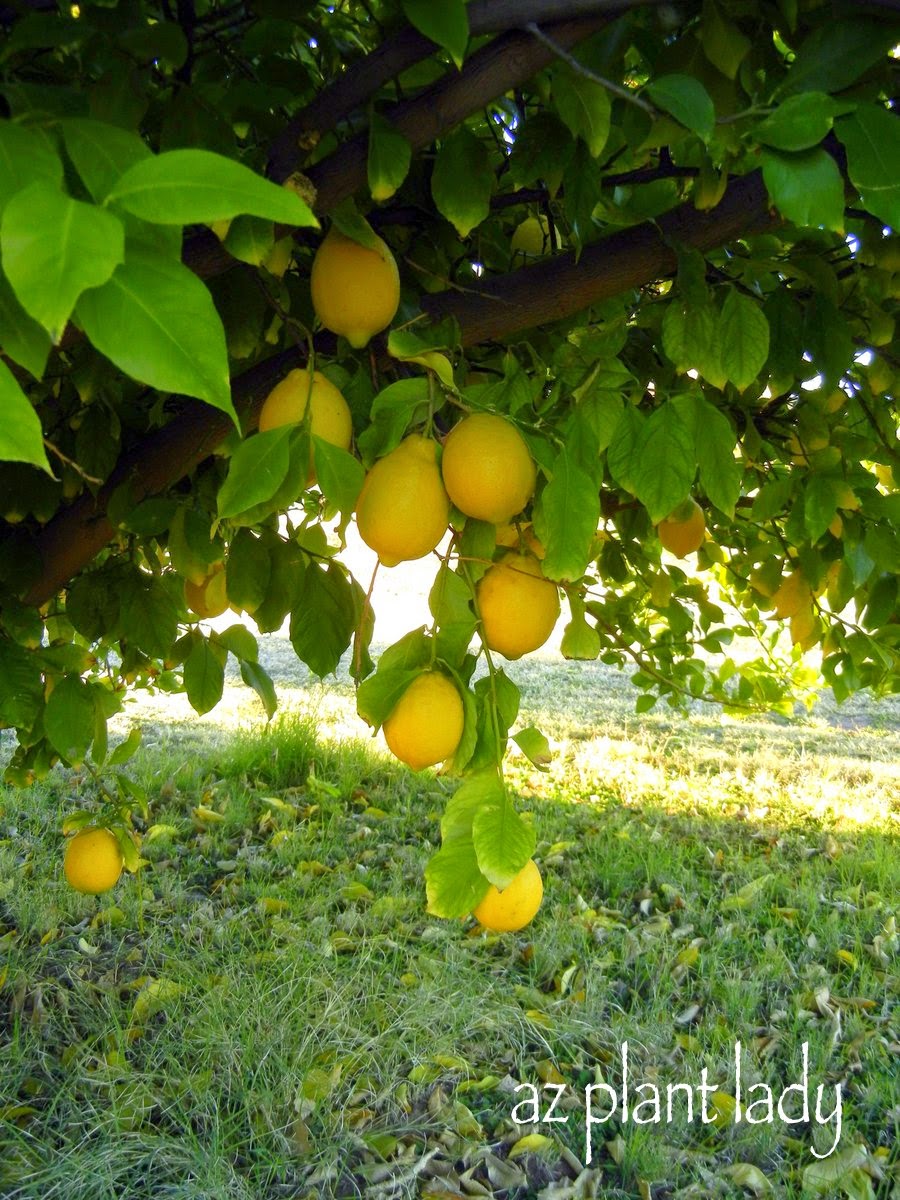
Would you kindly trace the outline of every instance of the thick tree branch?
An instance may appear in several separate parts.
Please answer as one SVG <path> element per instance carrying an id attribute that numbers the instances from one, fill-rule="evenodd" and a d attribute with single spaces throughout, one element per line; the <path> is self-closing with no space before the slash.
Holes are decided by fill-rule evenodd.
<path id="1" fill-rule="evenodd" d="M 271 147 L 269 159 L 269 175 L 280 182 L 299 167 L 302 146 L 311 138 L 331 131 L 354 111 L 360 108 L 386 84 L 436 51 L 435 44 L 412 27 L 405 26 L 328 85 L 293 119 Z M 558 22 L 589 16 L 600 16 L 607 20 L 633 7 L 659 5 L 666 0 L 473 0 L 467 9 L 471 36 L 477 36 L 520 28 L 532 21 Z"/>
<path id="2" fill-rule="evenodd" d="M 760 172 L 732 181 L 719 205 L 709 212 L 698 212 L 691 203 L 683 204 L 655 222 L 645 222 L 586 248 L 577 262 L 570 252 L 491 280 L 477 293 L 446 292 L 424 298 L 423 310 L 434 319 L 451 314 L 459 321 L 464 346 L 512 335 L 538 325 L 570 316 L 591 304 L 662 277 L 676 269 L 675 242 L 708 251 L 746 233 L 774 226 Z M 52 519 L 37 539 L 45 570 L 26 595 L 26 603 L 43 604 L 99 553 L 115 534 L 105 512 L 114 489 L 131 480 L 134 501 L 163 491 L 191 472 L 230 433 L 231 423 L 222 413 L 198 402 L 186 402 L 182 413 L 162 429 L 152 433 L 125 455 L 96 498 L 87 494 Z M 232 396 L 245 432 L 255 428 L 263 398 L 287 370 L 303 361 L 301 352 L 294 348 L 258 364 L 233 381 Z M 328 334 L 316 339 L 317 349 L 327 353 L 335 345 Z"/>

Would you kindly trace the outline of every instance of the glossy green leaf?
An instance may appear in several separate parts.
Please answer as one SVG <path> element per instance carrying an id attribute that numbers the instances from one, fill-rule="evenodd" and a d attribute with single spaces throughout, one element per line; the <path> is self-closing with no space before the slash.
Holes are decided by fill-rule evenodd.
<path id="1" fill-rule="evenodd" d="M 799 47 L 784 84 L 778 89 L 781 94 L 790 94 L 803 91 L 838 92 L 848 87 L 881 59 L 900 38 L 900 22 L 881 16 L 858 14 L 825 21 L 810 33 Z"/>
<path id="2" fill-rule="evenodd" d="M 858 191 L 867 210 L 895 229 L 900 228 L 900 179 L 898 175 L 897 164 L 900 159 L 900 121 L 896 115 L 883 108 L 872 105 L 860 105 L 855 112 L 837 123 L 835 131 L 847 150 L 848 172 L 851 180 Z"/>
<path id="3" fill-rule="evenodd" d="M 714 131 L 715 113 L 713 102 L 702 83 L 694 77 L 679 74 L 661 76 L 647 85 L 646 93 L 657 107 L 667 112 L 683 125 L 707 142 Z"/>
<path id="4" fill-rule="evenodd" d="M 124 232 L 122 224 L 115 216 L 93 205 L 74 200 L 49 183 L 37 182 L 15 195 L 5 206 L 0 233 L 4 271 L 23 309 L 45 328 L 54 342 L 58 343 L 81 292 L 105 283 L 124 258 Z"/>
<path id="5" fill-rule="evenodd" d="M 438 211 L 453 224 L 460 236 L 464 238 L 488 216 L 490 198 L 496 183 L 486 146 L 464 126 L 451 133 L 443 142 L 436 157 L 431 184 L 432 195 Z"/>
<path id="6" fill-rule="evenodd" d="M 250 436 L 242 441 L 230 458 L 228 474 L 220 490 L 218 498 L 218 510 L 220 518 L 228 518 L 244 512 L 256 505 L 263 504 L 274 496 L 284 481 L 288 471 L 290 459 L 291 426 L 285 425 Z"/>
<path id="7" fill-rule="evenodd" d="M 535 515 L 535 533 L 548 549 L 541 568 L 547 578 L 559 581 L 575 581 L 583 575 L 590 560 L 590 552 L 600 516 L 599 482 L 576 464 L 566 446 L 562 446 L 554 461 L 550 481 L 543 490 Z"/>
<path id="8" fill-rule="evenodd" d="M 265 542 L 249 530 L 241 528 L 237 531 L 230 543 L 226 565 L 226 584 L 229 601 L 237 607 L 251 612 L 264 600 L 271 572 L 270 554 Z"/>
<path id="9" fill-rule="evenodd" d="M 552 90 L 554 105 L 561 119 L 573 135 L 583 140 L 594 159 L 603 151 L 609 137 L 611 110 L 610 94 L 606 88 L 567 66 L 560 66 L 554 71 Z"/>
<path id="10" fill-rule="evenodd" d="M 459 838 L 445 843 L 430 859 L 425 869 L 427 911 L 432 915 L 448 919 L 455 919 L 466 916 L 480 903 L 490 885 L 479 869 L 473 841 L 470 834 L 468 838 Z"/>
<path id="11" fill-rule="evenodd" d="M 219 703 L 224 689 L 224 664 L 221 656 L 217 654 L 206 637 L 199 633 L 194 636 L 192 648 L 184 663 L 184 680 L 187 697 L 194 711 L 201 715 L 209 711 Z"/>
<path id="12" fill-rule="evenodd" d="M 772 202 L 786 219 L 800 226 L 821 227 L 841 231 L 844 225 L 844 183 L 834 159 L 824 150 L 816 148 L 801 152 L 789 154 L 769 149 L 763 151 L 762 160 L 764 181 Z"/>
<path id="13" fill-rule="evenodd" d="M 51 693 L 45 708 L 43 720 L 45 732 L 50 742 L 60 755 L 71 764 L 77 766 L 82 763 L 95 734 L 94 705 L 89 686 L 77 675 L 71 673 L 58 682 Z"/>
<path id="14" fill-rule="evenodd" d="M 719 323 L 719 345 L 721 366 L 727 377 L 736 387 L 742 390 L 754 380 L 762 369 L 768 356 L 769 346 L 769 327 L 765 316 L 757 302 L 735 289 L 730 289 L 723 305 Z"/>
<path id="15" fill-rule="evenodd" d="M 351 513 L 354 509 L 365 478 L 365 470 L 359 461 L 347 451 L 317 436 L 312 437 L 317 484 L 327 500 L 343 513 Z"/>
<path id="16" fill-rule="evenodd" d="M 390 198 L 402 184 L 408 172 L 411 159 L 411 146 L 408 140 L 392 126 L 390 121 L 373 112 L 369 125 L 369 137 L 367 170 L 369 191 L 376 202 L 381 202 Z"/>
<path id="17" fill-rule="evenodd" d="M 483 804 L 473 816 L 472 833 L 479 870 L 492 884 L 501 889 L 506 887 L 525 865 L 534 852 L 536 837 L 533 827 L 525 823 L 513 807 L 504 789 L 496 804 Z"/>
<path id="18" fill-rule="evenodd" d="M 107 194 L 106 203 L 117 205 L 145 220 L 162 224 L 208 223 L 247 214 L 294 226 L 317 226 L 318 222 L 307 204 L 290 189 L 277 186 L 240 163 L 207 150 L 180 149 L 167 151 L 134 165 L 123 173 Z"/>
<path id="19" fill-rule="evenodd" d="M 267 717 L 270 721 L 277 708 L 277 696 L 273 682 L 263 667 L 259 663 L 243 659 L 240 664 L 241 679 L 256 692 L 262 703 Z"/>
<path id="20" fill-rule="evenodd" d="M 311 564 L 304 574 L 302 594 L 292 610 L 290 626 L 290 640 L 299 658 L 321 679 L 336 670 L 342 656 L 349 646 L 357 620 L 357 613 L 362 597 L 358 584 L 351 582 L 338 564 L 333 563 L 324 568 Z M 328 620 L 323 622 L 319 615 L 328 612 Z"/>
<path id="21" fill-rule="evenodd" d="M 46 330 L 23 309 L 4 274 L 0 270 L 0 347 L 7 356 L 30 372 L 35 378 L 40 379 L 43 374 L 51 347 L 50 337 Z"/>
<path id="22" fill-rule="evenodd" d="M 137 134 L 108 123 L 86 118 L 74 118 L 63 121 L 60 126 L 66 150 L 93 199 L 99 203 L 104 201 L 114 184 L 125 171 L 137 163 L 153 157 L 151 150 Z"/>
<path id="23" fill-rule="evenodd" d="M 38 466 L 50 474 L 51 470 L 44 447 L 40 420 L 32 405 L 21 389 L 7 366 L 0 360 L 0 402 L 3 412 L 3 421 L 0 425 L 0 460 L 24 462 Z"/>
<path id="24" fill-rule="evenodd" d="M 60 187 L 63 180 L 63 166 L 50 138 L 41 128 L 27 126 L 5 119 L 0 119 L 0 214 L 11 197 L 36 182 L 42 182 L 52 187 Z"/>
<path id="25" fill-rule="evenodd" d="M 692 433 L 673 403 L 664 403 L 652 413 L 644 425 L 631 467 L 631 477 L 635 493 L 647 509 L 652 522 L 657 523 L 670 514 L 688 495 L 696 470 L 696 461 Z"/>
<path id="26" fill-rule="evenodd" d="M 402 0 L 403 11 L 412 25 L 431 40 L 448 51 L 457 66 L 462 64 L 469 36 L 469 26 L 465 0 L 440 0 L 439 4 L 431 0 Z"/>
<path id="27" fill-rule="evenodd" d="M 191 270 L 178 263 L 135 251 L 104 285 L 84 293 L 77 306 L 77 316 L 92 344 L 129 376 L 160 390 L 196 397 L 225 412 L 237 423 L 231 399 L 228 361 L 223 328 L 208 290 Z"/>
<path id="28" fill-rule="evenodd" d="M 838 107 L 831 97 L 821 92 L 805 92 L 788 98 L 755 128 L 754 135 L 759 142 L 775 149 L 790 152 L 806 150 L 819 144 L 831 129 L 834 115 Z"/>

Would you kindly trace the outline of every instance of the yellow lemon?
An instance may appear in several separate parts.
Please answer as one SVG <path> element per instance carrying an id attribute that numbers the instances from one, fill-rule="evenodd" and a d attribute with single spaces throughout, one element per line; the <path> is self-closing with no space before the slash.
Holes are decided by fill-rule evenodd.
<path id="1" fill-rule="evenodd" d="M 86 827 L 68 839 L 65 849 L 63 866 L 66 880 L 73 889 L 84 894 L 99 894 L 110 890 L 117 883 L 123 868 L 123 858 L 117 838 L 106 828 Z"/>
<path id="2" fill-rule="evenodd" d="M 437 546 L 447 529 L 450 515 L 450 505 L 437 462 L 437 443 L 414 433 L 407 437 L 397 448 L 375 463 L 367 474 L 357 502 L 356 516 L 359 533 L 363 541 L 376 552 L 384 565 L 393 566 L 400 562 L 424 557 Z"/>
<path id="3" fill-rule="evenodd" d="M 198 584 L 190 580 L 185 581 L 184 590 L 185 600 L 189 609 L 202 619 L 220 616 L 228 607 L 228 602 L 224 564 L 218 562 Z"/>
<path id="4" fill-rule="evenodd" d="M 530 554 L 509 553 L 489 568 L 477 585 L 476 592 L 483 638 L 487 647 L 512 660 L 538 648 L 546 642 L 552 633 L 560 614 L 560 606 L 557 586 L 543 576 L 539 561 Z"/>
<path id="5" fill-rule="evenodd" d="M 463 701 L 454 683 L 440 671 L 428 671 L 416 677 L 403 694 L 383 725 L 383 733 L 388 746 L 394 756 L 415 770 L 438 764 L 451 756 L 456 751 L 462 736 L 464 721 Z"/>
<path id="6" fill-rule="evenodd" d="M 702 508 L 690 497 L 687 501 L 657 525 L 657 531 L 662 547 L 679 558 L 684 558 L 698 549 L 704 542 L 706 530 L 705 518 Z"/>
<path id="7" fill-rule="evenodd" d="M 524 439 L 514 425 L 504 417 L 488 413 L 474 413 L 464 418 L 452 429 L 446 440 L 442 461 L 442 473 L 447 491 L 454 504 L 466 515 L 497 524 L 503 524 L 522 511 L 534 493 L 536 482 L 536 467 Z"/>
<path id="8" fill-rule="evenodd" d="M 308 368 L 295 368 L 273 388 L 266 398 L 260 411 L 259 430 L 263 432 L 288 424 L 299 423 L 305 415 L 307 403 L 311 405 L 310 418 L 310 433 L 344 450 L 349 448 L 352 436 L 352 420 L 350 410 L 340 390 L 318 371 L 313 372 L 312 381 Z M 315 481 L 313 449 L 311 445 L 307 485 Z"/>
<path id="9" fill-rule="evenodd" d="M 396 262 L 389 248 L 381 239 L 377 239 L 378 249 L 371 249 L 351 240 L 333 226 L 316 252 L 312 265 L 310 283 L 313 307 L 322 325 L 333 332 L 344 336 L 356 350 L 364 347 L 373 335 L 388 327 L 399 307 L 400 285 Z"/>
<path id="10" fill-rule="evenodd" d="M 550 245 L 549 225 L 546 216 L 542 215 L 537 217 L 533 216 L 528 217 L 521 222 L 514 231 L 510 244 L 512 252 L 523 254 L 529 257 L 540 257 L 549 251 Z"/>
<path id="11" fill-rule="evenodd" d="M 475 917 L 484 928 L 492 932 L 513 932 L 521 929 L 533 919 L 539 909 L 543 896 L 543 884 L 539 869 L 532 858 L 502 892 L 491 884 L 483 899 L 473 911 Z"/>
<path id="12" fill-rule="evenodd" d="M 812 607 L 812 590 L 800 570 L 796 570 L 786 577 L 772 595 L 772 599 L 775 617 L 782 620 L 793 617 L 803 609 Z"/>

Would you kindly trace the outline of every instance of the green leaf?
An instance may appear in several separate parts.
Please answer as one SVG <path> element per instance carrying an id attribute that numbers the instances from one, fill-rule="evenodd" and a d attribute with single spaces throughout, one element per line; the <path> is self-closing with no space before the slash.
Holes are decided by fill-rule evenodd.
<path id="1" fill-rule="evenodd" d="M 124 229 L 118 218 L 93 205 L 73 200 L 49 183 L 35 182 L 7 202 L 0 228 L 4 271 L 23 308 L 46 329 L 54 342 L 58 342 L 78 298 L 84 290 L 104 284 L 124 258 Z"/>
<path id="2" fill-rule="evenodd" d="M 462 577 L 452 570 L 447 562 L 443 562 L 439 568 L 429 594 L 429 609 L 439 629 L 438 640 L 438 653 L 452 663 L 459 663 L 465 655 L 476 628 L 476 620 L 470 604 L 472 594 L 469 585 Z"/>
<path id="3" fill-rule="evenodd" d="M 269 550 L 265 543 L 248 529 L 241 528 L 237 531 L 230 544 L 226 564 L 226 586 L 229 602 L 252 613 L 264 600 L 271 572 L 271 562 Z"/>
<path id="4" fill-rule="evenodd" d="M 885 109 L 872 105 L 860 105 L 855 113 L 837 122 L 835 131 L 847 150 L 848 170 L 851 181 L 857 189 L 867 210 L 895 229 L 900 228 L 900 181 L 897 170 L 897 163 L 900 159 L 900 119 Z"/>
<path id="5" fill-rule="evenodd" d="M 270 531 L 263 536 L 270 558 L 270 575 L 264 601 L 253 611 L 253 619 L 262 633 L 273 632 L 281 628 L 287 614 L 293 609 L 302 590 L 306 560 L 296 543 L 282 539 L 277 533 Z"/>
<path id="6" fill-rule="evenodd" d="M 457 840 L 471 840 L 474 816 L 481 808 L 500 805 L 504 798 L 504 787 L 502 779 L 494 768 L 471 776 L 458 788 L 446 806 L 441 822 L 441 836 L 444 844 Z"/>
<path id="7" fill-rule="evenodd" d="M 239 661 L 258 662 L 258 641 L 246 626 L 239 624 L 233 624 L 224 630 L 211 635 L 215 643 L 221 645 L 228 652 L 232 653 Z"/>
<path id="8" fill-rule="evenodd" d="M 726 20 L 721 14 L 715 0 L 707 0 L 704 4 L 700 38 L 704 52 L 709 61 L 729 79 L 734 80 L 741 63 L 752 47 L 752 43 L 733 22 Z"/>
<path id="9" fill-rule="evenodd" d="M 255 506 L 270 500 L 277 492 L 287 476 L 290 460 L 290 442 L 293 426 L 284 425 L 254 435 L 242 441 L 229 459 L 229 471 L 218 495 L 218 514 L 224 519 L 243 513 Z"/>
<path id="10" fill-rule="evenodd" d="M 575 145 L 574 151 L 564 173 L 564 199 L 565 213 L 575 235 L 579 247 L 587 243 L 598 230 L 592 218 L 601 196 L 602 182 L 602 173 L 600 165 L 590 154 L 584 142 L 579 140 Z"/>
<path id="11" fill-rule="evenodd" d="M 563 658 L 571 660 L 594 661 L 599 655 L 602 647 L 601 638 L 596 628 L 588 624 L 585 618 L 583 601 L 572 595 L 569 600 L 572 613 L 571 621 L 564 628 L 560 649 Z"/>
<path id="12" fill-rule="evenodd" d="M 574 136 L 583 140 L 593 158 L 597 158 L 607 144 L 610 128 L 611 104 L 610 94 L 606 88 L 567 66 L 561 66 L 554 72 L 552 90 L 554 105 L 562 120 Z"/>
<path id="13" fill-rule="evenodd" d="M 769 149 L 762 153 L 763 179 L 772 202 L 786 219 L 800 226 L 819 227 L 842 232 L 844 225 L 844 187 L 840 172 L 833 158 L 824 150 L 816 148 L 801 152 L 789 154 Z"/>
<path id="14" fill-rule="evenodd" d="M 130 760 L 140 747 L 142 740 L 142 732 L 139 727 L 135 727 L 129 733 L 113 750 L 108 759 L 107 766 L 121 765 Z"/>
<path id="15" fill-rule="evenodd" d="M 240 671 L 242 680 L 256 692 L 263 704 L 267 719 L 271 720 L 277 708 L 277 697 L 274 685 L 270 677 L 263 667 L 259 663 L 243 659 L 240 663 Z"/>
<path id="16" fill-rule="evenodd" d="M 804 520 L 807 534 L 811 542 L 816 542 L 824 534 L 837 512 L 839 503 L 846 491 L 846 485 L 840 480 L 820 474 L 813 474 L 803 483 L 803 492 Z"/>
<path id="17" fill-rule="evenodd" d="M 548 549 L 542 564 L 543 573 L 549 579 L 559 581 L 575 581 L 583 575 L 590 561 L 590 553 L 600 517 L 599 485 L 597 480 L 575 464 L 567 448 L 563 445 L 554 461 L 550 481 L 541 494 L 540 502 L 535 514 L 535 533 Z"/>
<path id="18" fill-rule="evenodd" d="M 777 91 L 787 94 L 803 91 L 838 92 L 846 88 L 884 57 L 900 38 L 900 26 L 896 20 L 862 14 L 825 21 L 806 38 L 799 48 L 785 81 Z"/>
<path id="19" fill-rule="evenodd" d="M 225 412 L 237 425 L 237 419 L 231 400 L 228 361 L 223 328 L 209 292 L 194 273 L 180 263 L 134 251 L 105 285 L 85 293 L 78 303 L 77 316 L 92 344 L 129 376 L 158 390 L 194 396 Z"/>
<path id="20" fill-rule="evenodd" d="M 193 646 L 184 663 L 184 680 L 186 693 L 191 706 L 201 716 L 213 708 L 220 702 L 224 688 L 224 664 L 221 656 L 217 655 L 207 638 L 197 631 L 194 637 Z"/>
<path id="21" fill-rule="evenodd" d="M 270 182 L 240 163 L 210 151 L 197 149 L 178 149 L 164 152 L 134 165 L 123 173 L 107 194 L 106 204 L 115 204 L 145 220 L 166 225 L 181 225 L 219 221 L 244 213 L 292 226 L 318 226 L 318 222 L 307 204 L 293 191 Z"/>
<path id="22" fill-rule="evenodd" d="M 39 380 L 43 374 L 51 346 L 50 337 L 44 328 L 24 311 L 5 276 L 0 271 L 0 346 L 3 352 Z"/>
<path id="23" fill-rule="evenodd" d="M 786 100 L 755 128 L 754 135 L 760 143 L 784 151 L 801 151 L 818 145 L 831 129 L 835 113 L 839 111 L 838 106 L 827 94 L 820 92 L 804 92 Z"/>
<path id="24" fill-rule="evenodd" d="M 115 183 L 124 172 L 137 163 L 153 156 L 147 144 L 136 134 L 108 123 L 85 118 L 72 118 L 59 123 L 67 153 L 95 202 L 102 203 Z"/>
<path id="25" fill-rule="evenodd" d="M 120 591 L 120 625 L 121 635 L 151 657 L 162 659 L 167 657 L 175 640 L 178 624 L 178 610 L 171 594 L 160 580 L 152 576 L 136 573 L 123 582 Z"/>
<path id="26" fill-rule="evenodd" d="M 10 641 L 3 635 L 0 639 L 0 720 L 5 724 L 16 728 L 31 729 L 43 703 L 44 682 L 38 667 L 35 655 Z"/>
<path id="27" fill-rule="evenodd" d="M 734 456 L 736 433 L 726 415 L 704 399 L 694 396 L 695 419 L 694 432 L 695 451 L 699 469 L 699 478 L 704 491 L 712 504 L 728 516 L 733 517 L 736 503 L 741 493 L 742 471 L 740 463 Z"/>
<path id="28" fill-rule="evenodd" d="M 460 237 L 464 238 L 489 215 L 490 199 L 495 183 L 493 170 L 487 149 L 477 137 L 464 127 L 460 127 L 443 140 L 435 161 L 431 184 L 432 195 L 438 211 L 454 225 Z"/>
<path id="29" fill-rule="evenodd" d="M 719 324 L 718 313 L 710 303 L 681 303 L 674 298 L 665 311 L 662 324 L 662 337 L 663 349 L 679 373 L 695 370 L 715 385 L 722 381 L 719 345 Z"/>
<path id="30" fill-rule="evenodd" d="M 377 459 L 388 453 L 398 446 L 419 408 L 426 410 L 429 400 L 429 383 L 425 376 L 417 376 L 412 378 L 398 380 L 384 388 L 372 401 L 369 424 L 359 437 L 357 444 L 364 462 L 368 467 Z"/>
<path id="31" fill-rule="evenodd" d="M 330 563 L 326 568 L 310 565 L 304 575 L 302 593 L 293 607 L 290 625 L 290 640 L 299 658 L 321 679 L 336 670 L 342 656 L 348 647 L 356 624 L 358 606 L 363 598 L 358 584 L 351 582 L 338 564 Z"/>
<path id="32" fill-rule="evenodd" d="M 696 461 L 692 433 L 681 416 L 676 405 L 670 402 L 663 404 L 652 413 L 644 425 L 631 466 L 631 476 L 635 493 L 647 509 L 651 520 L 655 524 L 667 517 L 688 495 L 696 470 Z"/>
<path id="33" fill-rule="evenodd" d="M 43 130 L 22 125 L 3 118 L 0 122 L 0 214 L 12 197 L 35 182 L 42 182 L 54 188 L 61 187 L 63 180 L 63 168 L 62 163 L 49 137 Z"/>
<path id="34" fill-rule="evenodd" d="M 408 172 L 411 158 L 411 144 L 389 121 L 375 112 L 370 118 L 367 170 L 368 184 L 373 200 L 382 202 L 390 198 L 402 184 Z"/>
<path id="35" fill-rule="evenodd" d="M 508 160 L 510 181 L 515 188 L 521 188 L 540 181 L 545 183 L 552 198 L 558 190 L 565 170 L 572 156 L 574 144 L 568 129 L 556 115 L 548 111 L 539 111 L 528 115 L 517 130 L 515 140 Z"/>
<path id="36" fill-rule="evenodd" d="M 419 665 L 389 666 L 385 669 L 379 663 L 379 669 L 360 684 L 357 693 L 357 714 L 375 730 L 381 727 L 411 683 L 422 672 Z"/>
<path id="37" fill-rule="evenodd" d="M 637 462 L 638 450 L 642 440 L 647 419 L 632 405 L 626 405 L 607 452 L 607 464 L 614 481 L 627 491 L 635 495 L 635 484 L 634 479 Z"/>
<path id="38" fill-rule="evenodd" d="M 232 220 L 224 242 L 225 249 L 236 259 L 253 266 L 260 266 L 270 253 L 274 244 L 274 226 L 272 221 L 255 216 L 239 215 Z"/>
<path id="39" fill-rule="evenodd" d="M 3 413 L 3 421 L 0 427 L 0 460 L 31 463 L 52 474 L 43 443 L 43 434 L 39 417 L 6 365 L 0 360 L 0 403 Z"/>
<path id="40" fill-rule="evenodd" d="M 70 764 L 77 766 L 83 762 L 87 750 L 94 738 L 95 728 L 93 699 L 88 685 L 77 674 L 69 674 L 57 683 L 50 695 L 45 708 L 43 719 L 45 733 L 54 749 Z"/>
<path id="41" fill-rule="evenodd" d="M 479 869 L 488 880 L 500 889 L 506 887 L 525 865 L 533 854 L 536 843 L 535 831 L 515 811 L 504 789 L 497 804 L 483 804 L 474 815 L 472 826 L 473 838 Z"/>
<path id="42" fill-rule="evenodd" d="M 458 67 L 462 65 L 469 36 L 469 26 L 465 0 L 441 0 L 440 4 L 432 0 L 402 0 L 403 11 L 411 24 L 432 41 L 447 50 Z"/>
<path id="43" fill-rule="evenodd" d="M 645 90 L 655 105 L 667 112 L 681 124 L 706 141 L 713 135 L 715 120 L 715 110 L 713 102 L 702 83 L 694 77 L 680 74 L 673 74 L 663 76 L 647 85 Z"/>
<path id="44" fill-rule="evenodd" d="M 514 735 L 513 739 L 520 749 L 538 770 L 547 770 L 552 757 L 552 753 L 548 739 L 540 730 L 534 727 L 527 727 Z"/>
<path id="45" fill-rule="evenodd" d="M 317 484 L 326 499 L 342 513 L 351 513 L 354 509 L 365 478 L 365 470 L 359 461 L 347 451 L 317 436 L 312 437 Z"/>
<path id="46" fill-rule="evenodd" d="M 473 842 L 471 836 L 447 842 L 430 859 L 425 869 L 427 911 L 432 915 L 449 919 L 458 919 L 469 914 L 485 896 L 489 883 L 480 872 Z"/>
<path id="47" fill-rule="evenodd" d="M 741 391 L 757 377 L 765 364 L 769 348 L 769 327 L 765 316 L 757 302 L 733 288 L 728 293 L 721 312 L 719 324 L 719 348 L 722 368 L 729 380 Z"/>

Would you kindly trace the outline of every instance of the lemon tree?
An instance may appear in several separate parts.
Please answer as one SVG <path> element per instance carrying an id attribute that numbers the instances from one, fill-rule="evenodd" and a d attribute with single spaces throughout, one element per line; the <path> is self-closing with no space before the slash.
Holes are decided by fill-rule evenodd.
<path id="1" fill-rule="evenodd" d="M 811 705 L 824 686 L 841 702 L 861 688 L 882 696 L 900 689 L 897 300 L 900 295 L 900 133 L 892 91 L 900 29 L 895 5 L 686 0 L 683 5 L 448 0 L 438 7 L 405 0 L 232 7 L 220 1 L 87 3 L 46 11 L 4 10 L 0 209 L 0 724 L 16 734 L 5 780 L 21 788 L 60 764 L 88 768 L 97 795 L 75 824 L 112 822 L 128 870 L 140 865 L 127 820 L 146 800 L 124 767 L 136 739 L 110 750 L 106 728 L 133 688 L 184 693 L 197 713 L 216 708 L 231 657 L 269 717 L 278 699 L 260 660 L 257 636 L 287 627 L 298 658 L 324 679 L 350 658 L 361 716 L 409 767 L 458 775 L 425 882 L 430 912 L 456 918 L 506 895 L 534 855 L 534 838 L 503 784 L 508 754 L 546 766 L 548 739 L 520 721 L 514 662 L 557 635 L 561 654 L 628 670 L 638 711 L 708 702 L 736 715 Z M 342 558 L 351 521 L 390 571 L 419 558 L 433 564 L 429 623 L 381 651 L 368 580 L 355 580 Z"/>

